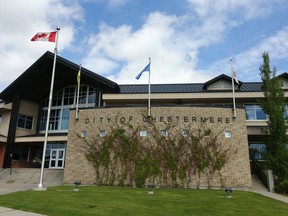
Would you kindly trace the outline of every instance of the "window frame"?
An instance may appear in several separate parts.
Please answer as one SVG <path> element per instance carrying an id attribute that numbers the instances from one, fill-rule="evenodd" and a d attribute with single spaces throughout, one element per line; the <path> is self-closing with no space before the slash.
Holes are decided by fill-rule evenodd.
<path id="1" fill-rule="evenodd" d="M 24 129 L 24 130 L 28 130 L 32 131 L 33 129 L 34 121 L 34 117 L 32 116 L 27 115 L 23 114 L 20 114 L 19 112 L 17 120 L 17 128 Z M 29 127 L 26 126 L 28 125 Z M 21 122 L 22 124 L 20 124 Z M 31 128 L 30 126 L 31 124 Z M 23 128 L 22 126 L 23 125 Z"/>

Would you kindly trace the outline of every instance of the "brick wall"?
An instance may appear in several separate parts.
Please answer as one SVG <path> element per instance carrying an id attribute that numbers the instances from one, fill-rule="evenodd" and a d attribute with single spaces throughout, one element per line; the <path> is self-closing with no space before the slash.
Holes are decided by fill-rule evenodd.
<path id="1" fill-rule="evenodd" d="M 222 179 L 222 183 L 226 186 L 230 186 L 236 188 L 251 188 L 251 177 L 249 159 L 247 131 L 245 113 L 244 109 L 237 109 L 237 117 L 233 119 L 233 114 L 232 110 L 227 108 L 203 107 L 153 107 L 151 112 L 154 122 L 160 127 L 168 122 L 175 123 L 177 128 L 183 130 L 187 129 L 188 127 L 196 129 L 203 125 L 211 129 L 215 132 L 223 131 L 223 136 L 221 136 L 225 144 L 237 149 L 237 153 L 221 171 Z M 70 184 L 79 179 L 84 184 L 95 184 L 96 177 L 94 168 L 86 159 L 80 149 L 81 138 L 77 137 L 83 131 L 87 131 L 89 139 L 95 135 L 99 134 L 100 130 L 108 130 L 117 122 L 120 124 L 125 123 L 129 123 L 136 126 L 145 124 L 147 108 L 130 108 L 105 108 L 80 110 L 79 119 L 75 120 L 75 111 L 71 111 L 70 115 L 69 130 L 67 145 L 66 160 L 64 175 L 64 183 Z M 220 187 L 221 184 L 219 175 L 214 177 L 213 186 Z M 191 176 L 191 182 L 189 187 L 195 187 L 196 183 L 196 176 Z M 207 183 L 203 177 L 201 180 L 201 187 L 207 187 Z M 224 131 L 231 132 L 231 138 L 224 137 Z M 202 122 L 205 118 L 205 123 Z"/>

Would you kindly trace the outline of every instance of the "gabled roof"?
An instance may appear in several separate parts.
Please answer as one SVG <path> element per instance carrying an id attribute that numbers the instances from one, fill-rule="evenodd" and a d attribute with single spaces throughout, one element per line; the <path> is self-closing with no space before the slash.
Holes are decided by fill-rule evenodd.
<path id="1" fill-rule="evenodd" d="M 0 97 L 4 101 L 8 102 L 12 101 L 15 96 L 20 94 L 22 98 L 27 98 L 38 101 L 48 97 L 49 95 L 51 82 L 52 70 L 53 66 L 54 54 L 48 51 L 47 51 L 33 64 L 13 82 L 5 89 L 1 92 Z M 58 55 L 57 57 L 54 82 L 54 93 L 66 86 L 73 85 L 77 85 L 77 76 L 79 68 L 79 65 L 69 61 Z M 82 67 L 81 72 L 81 84 L 85 84 L 96 87 L 100 85 L 104 90 L 106 92 L 116 92 L 118 89 L 118 84 L 95 73 Z"/>
<path id="2" fill-rule="evenodd" d="M 286 72 L 283 73 L 278 76 L 278 77 L 286 79 L 288 79 L 288 73 Z"/>
<path id="3" fill-rule="evenodd" d="M 206 89 L 207 89 L 207 87 L 211 84 L 216 82 L 220 80 L 225 80 L 231 82 L 232 78 L 233 77 L 230 77 L 224 74 L 222 74 L 218 76 L 204 83 L 204 84 L 203 88 Z M 238 89 L 242 84 L 242 82 L 241 81 L 237 81 L 239 82 Z M 236 84 L 236 82 L 234 78 L 233 81 L 234 79 L 234 84 Z"/>

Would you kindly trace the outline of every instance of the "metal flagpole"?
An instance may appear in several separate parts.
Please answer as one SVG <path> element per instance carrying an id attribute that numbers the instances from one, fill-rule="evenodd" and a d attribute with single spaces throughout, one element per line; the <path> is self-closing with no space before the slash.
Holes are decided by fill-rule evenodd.
<path id="1" fill-rule="evenodd" d="M 232 79 L 232 89 L 233 103 L 233 117 L 236 118 L 236 108 L 235 97 L 235 93 L 234 78 L 234 70 L 232 64 L 232 59 L 230 59 L 231 71 L 232 77 L 231 75 Z"/>
<path id="2" fill-rule="evenodd" d="M 50 89 L 49 100 L 47 118 L 45 134 L 43 151 L 42 158 L 41 168 L 40 181 L 38 187 L 38 189 L 44 189 L 43 182 L 43 176 L 45 159 L 46 151 L 48 136 L 49 125 L 50 121 L 50 117 L 52 102 L 53 93 L 54 79 L 55 73 L 56 61 L 58 50 L 57 51 L 58 40 L 60 28 L 59 25 L 56 30 L 57 30 L 55 47 L 54 52 L 54 60 L 53 65 L 51 82 Z"/>
<path id="3" fill-rule="evenodd" d="M 151 95 L 150 97 L 151 92 L 150 81 L 151 67 L 151 58 L 149 58 L 150 69 L 149 70 L 148 86 L 148 117 L 152 116 L 151 115 Z"/>
<path id="4" fill-rule="evenodd" d="M 77 82 L 78 86 L 77 90 L 77 94 L 76 109 L 76 113 L 75 118 L 78 119 L 79 107 L 79 97 L 80 85 L 81 71 L 81 65 L 80 63 L 79 70 L 79 71 L 77 75 Z"/>

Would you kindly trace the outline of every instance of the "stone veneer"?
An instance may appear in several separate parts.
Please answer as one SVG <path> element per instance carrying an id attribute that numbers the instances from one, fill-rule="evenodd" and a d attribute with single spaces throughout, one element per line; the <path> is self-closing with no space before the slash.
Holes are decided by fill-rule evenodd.
<path id="1" fill-rule="evenodd" d="M 229 108 L 207 107 L 153 107 L 151 113 L 156 122 L 160 126 L 166 122 L 171 122 L 176 123 L 178 128 L 185 130 L 188 126 L 196 129 L 200 126 L 201 118 L 207 118 L 205 125 L 215 132 L 222 130 L 231 132 L 231 138 L 226 138 L 223 133 L 222 137 L 226 145 L 231 145 L 237 148 L 237 153 L 222 170 L 222 176 L 225 186 L 229 186 L 235 188 L 239 188 L 248 189 L 252 187 L 249 157 L 247 131 L 245 113 L 245 109 L 237 109 L 237 117 L 233 119 L 233 111 Z M 131 107 L 123 108 L 104 108 L 86 109 L 80 110 L 78 120 L 75 119 L 75 110 L 72 110 L 70 114 L 69 131 L 67 143 L 66 159 L 64 175 L 64 183 L 69 184 L 74 183 L 75 180 L 81 180 L 83 184 L 95 184 L 95 172 L 93 167 L 86 159 L 79 149 L 79 142 L 81 142 L 77 136 L 83 131 L 87 131 L 90 138 L 95 132 L 99 134 L 100 130 L 107 130 L 116 123 L 114 121 L 129 123 L 136 126 L 143 124 L 143 113 L 147 113 L 147 108 Z M 213 181 L 214 187 L 220 187 L 220 179 L 216 176 Z M 203 178 L 201 181 L 201 187 L 208 187 L 206 182 Z M 191 187 L 195 186 L 196 176 L 191 177 L 193 184 Z"/>

